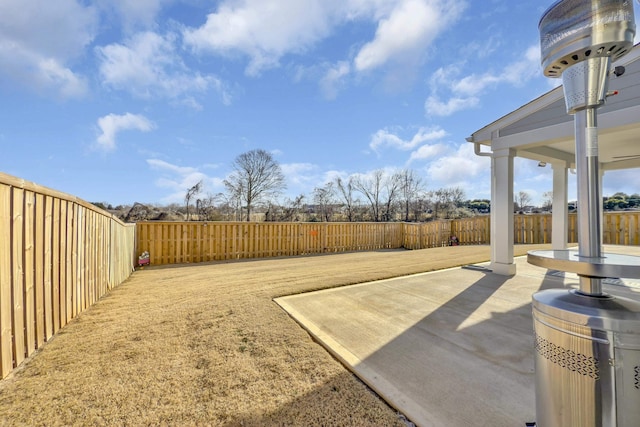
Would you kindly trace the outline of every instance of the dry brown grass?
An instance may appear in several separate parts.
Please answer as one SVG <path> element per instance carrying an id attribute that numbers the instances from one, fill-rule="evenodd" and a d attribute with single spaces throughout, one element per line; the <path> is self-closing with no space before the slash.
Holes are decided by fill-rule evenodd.
<path id="1" fill-rule="evenodd" d="M 315 425 L 403 425 L 397 414 L 334 359 L 271 300 L 275 297 L 484 261 L 490 257 L 488 246 L 461 246 L 415 251 L 386 251 L 150 268 L 140 271 L 72 322 L 12 376 L 0 382 L 0 424 L 5 425 Z M 518 246 L 515 253 L 523 254 L 531 246 Z"/>

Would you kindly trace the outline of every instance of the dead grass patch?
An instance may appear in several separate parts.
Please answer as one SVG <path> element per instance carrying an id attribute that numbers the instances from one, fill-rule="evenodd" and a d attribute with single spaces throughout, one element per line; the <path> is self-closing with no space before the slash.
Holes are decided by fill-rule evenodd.
<path id="1" fill-rule="evenodd" d="M 386 425 L 403 425 L 397 414 L 335 360 L 271 300 L 276 297 L 485 261 L 489 258 L 489 246 L 460 246 L 414 251 L 386 251 L 178 266 L 142 269 L 72 322 L 12 376 L 0 382 L 0 425 L 225 425 Z M 517 246 L 516 254 L 524 254 L 532 246 Z"/>

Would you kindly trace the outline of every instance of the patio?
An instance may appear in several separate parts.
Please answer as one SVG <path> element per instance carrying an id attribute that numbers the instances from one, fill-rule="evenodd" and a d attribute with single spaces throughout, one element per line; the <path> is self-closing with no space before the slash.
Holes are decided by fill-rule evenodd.
<path id="1" fill-rule="evenodd" d="M 279 298 L 275 300 L 324 346 L 388 402 L 419 426 L 518 426 L 535 420 L 535 407 L 531 295 L 540 290 L 577 285 L 577 276 L 567 273 L 550 271 L 527 264 L 525 256 L 515 260 L 519 274 L 509 277 L 493 273 L 480 266 L 458 268 Z M 604 290 L 613 294 L 638 295 L 640 282 L 608 280 Z M 606 252 L 640 255 L 640 247 L 608 246 Z"/>

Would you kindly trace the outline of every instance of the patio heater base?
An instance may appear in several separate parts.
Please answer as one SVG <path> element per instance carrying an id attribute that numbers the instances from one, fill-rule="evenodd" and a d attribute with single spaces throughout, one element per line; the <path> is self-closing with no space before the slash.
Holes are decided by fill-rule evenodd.
<path id="1" fill-rule="evenodd" d="M 609 426 L 628 427 L 637 426 L 640 419 L 640 324 L 640 303 L 626 298 L 608 295 L 599 297 L 583 295 L 574 290 L 555 289 L 536 293 L 533 297 L 534 336 L 535 341 L 536 399 L 537 427 L 598 427 Z"/>

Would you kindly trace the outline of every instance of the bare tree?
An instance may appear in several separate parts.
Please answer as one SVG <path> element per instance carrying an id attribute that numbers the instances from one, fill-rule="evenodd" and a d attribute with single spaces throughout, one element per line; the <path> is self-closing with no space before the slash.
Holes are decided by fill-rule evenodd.
<path id="1" fill-rule="evenodd" d="M 430 193 L 433 200 L 434 214 L 435 219 L 442 215 L 445 219 L 453 218 L 456 214 L 456 210 L 460 207 L 464 199 L 464 190 L 459 187 L 453 187 L 449 188 L 442 188 Z"/>
<path id="2" fill-rule="evenodd" d="M 416 197 L 410 205 L 411 213 L 414 221 L 421 221 L 423 215 L 429 211 L 430 203 L 427 193 L 422 193 Z"/>
<path id="3" fill-rule="evenodd" d="M 204 220 L 209 221 L 214 220 L 217 216 L 219 219 L 220 215 L 215 206 L 216 196 L 210 193 L 208 193 L 205 198 L 200 198 L 196 200 L 196 211 L 198 215 L 199 220 Z"/>
<path id="4" fill-rule="evenodd" d="M 354 180 L 354 188 L 365 196 L 369 203 L 371 209 L 372 219 L 376 222 L 380 221 L 381 194 L 383 189 L 384 170 L 379 169 L 374 171 L 370 177 L 367 177 L 360 175 Z"/>
<path id="5" fill-rule="evenodd" d="M 338 176 L 335 180 L 335 187 L 340 199 L 344 203 L 347 219 L 350 222 L 352 222 L 354 218 L 354 209 L 357 201 L 354 197 L 355 186 L 353 177 L 349 177 L 346 183 Z"/>
<path id="6" fill-rule="evenodd" d="M 519 191 L 517 195 L 516 196 L 516 200 L 515 200 L 519 210 L 523 210 L 525 207 L 531 203 L 531 196 L 525 191 Z"/>
<path id="7" fill-rule="evenodd" d="M 451 202 L 448 206 L 447 214 L 447 218 L 452 218 L 457 217 L 457 212 L 463 205 L 465 197 L 465 193 L 463 189 L 459 187 L 451 187 L 450 190 L 451 198 Z"/>
<path id="8" fill-rule="evenodd" d="M 219 206 L 221 212 L 224 216 L 225 220 L 230 221 L 238 221 L 242 220 L 242 199 L 240 193 L 232 192 L 230 191 L 226 193 L 218 193 L 214 196 Z"/>
<path id="9" fill-rule="evenodd" d="M 444 188 L 440 188 L 440 189 L 430 192 L 428 196 L 432 199 L 433 213 L 433 218 L 437 220 L 442 214 L 442 212 L 447 204 L 449 203 L 449 193 L 448 189 Z"/>
<path id="10" fill-rule="evenodd" d="M 335 193 L 334 186 L 333 182 L 328 182 L 322 187 L 316 187 L 313 191 L 313 199 L 323 221 L 329 222 L 333 213 L 333 208 Z"/>
<path id="11" fill-rule="evenodd" d="M 285 212 L 287 215 L 287 221 L 301 221 L 300 214 L 302 213 L 303 209 L 305 196 L 302 194 L 300 194 L 289 203 L 289 206 L 285 208 Z"/>
<path id="12" fill-rule="evenodd" d="M 187 221 L 191 220 L 190 219 L 190 215 L 189 206 L 191 199 L 201 192 L 203 184 L 203 180 L 201 180 L 193 186 L 187 190 L 185 197 L 186 210 L 187 216 Z"/>
<path id="13" fill-rule="evenodd" d="M 290 221 L 292 222 L 301 220 L 300 215 L 302 211 L 305 196 L 302 193 L 292 200 L 287 198 L 281 208 L 280 216 L 275 214 L 271 216 L 275 218 L 274 220 L 285 221 Z"/>
<path id="14" fill-rule="evenodd" d="M 224 183 L 229 193 L 237 197 L 245 204 L 247 213 L 247 221 L 250 221 L 252 207 L 257 202 L 275 196 L 286 187 L 285 178 L 280 166 L 267 151 L 260 149 L 256 149 L 239 155 L 233 162 L 233 171 Z"/>
<path id="15" fill-rule="evenodd" d="M 410 211 L 412 204 L 415 204 L 424 193 L 424 188 L 422 180 L 419 176 L 418 177 L 412 169 L 404 169 L 399 172 L 400 188 L 401 201 L 402 201 L 404 213 L 404 220 L 409 222 Z M 417 221 L 417 214 L 415 218 Z"/>
<path id="16" fill-rule="evenodd" d="M 384 211 L 382 214 L 383 221 L 390 221 L 394 219 L 394 212 L 402 187 L 402 177 L 400 172 L 397 172 L 392 175 L 387 177 L 384 181 L 384 195 L 385 199 L 384 206 Z"/>
<path id="17" fill-rule="evenodd" d="M 553 192 L 551 191 L 547 191 L 542 194 L 543 202 L 542 208 L 547 211 L 552 209 L 553 199 Z"/>

